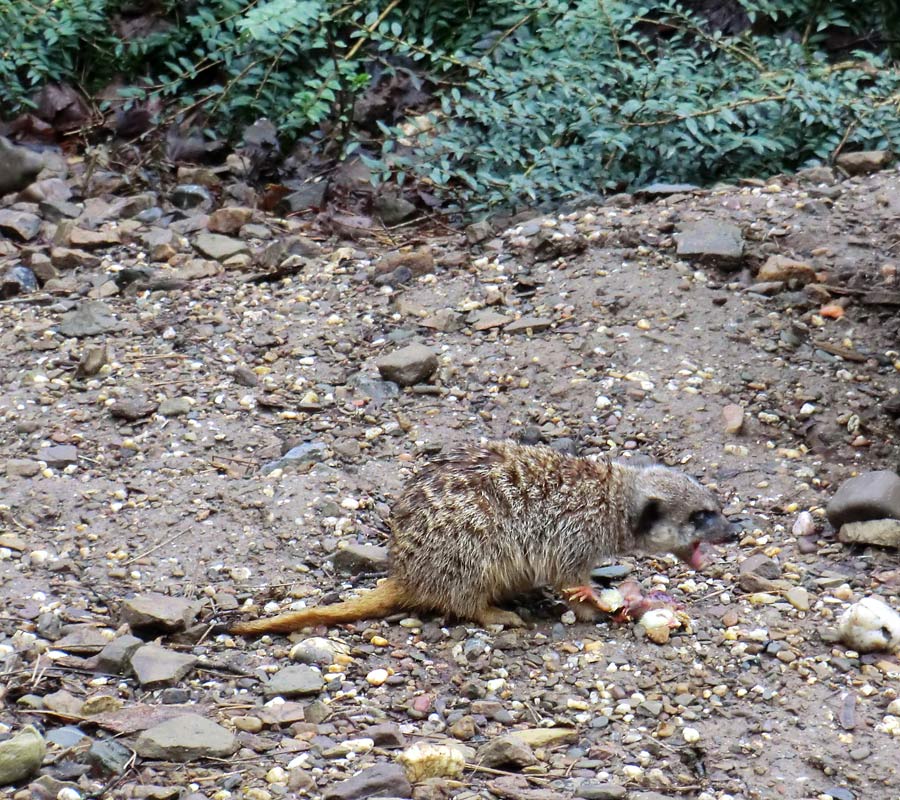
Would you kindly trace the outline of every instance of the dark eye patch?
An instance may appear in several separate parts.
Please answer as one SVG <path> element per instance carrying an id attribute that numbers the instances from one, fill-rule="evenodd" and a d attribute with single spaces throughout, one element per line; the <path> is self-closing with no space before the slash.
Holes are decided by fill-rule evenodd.
<path id="1" fill-rule="evenodd" d="M 636 533 L 640 535 L 648 534 L 658 522 L 662 519 L 663 513 L 662 506 L 659 500 L 653 499 L 646 503 L 641 512 L 636 527 Z"/>
<path id="2" fill-rule="evenodd" d="M 697 530 L 701 530 L 711 526 L 717 523 L 719 518 L 719 512 L 712 510 L 700 510 L 692 513 L 689 517 L 689 521 Z"/>

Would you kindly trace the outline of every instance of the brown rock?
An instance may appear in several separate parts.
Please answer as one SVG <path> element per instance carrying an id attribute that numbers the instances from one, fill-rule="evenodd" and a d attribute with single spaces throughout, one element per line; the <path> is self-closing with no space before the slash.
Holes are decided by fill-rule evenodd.
<path id="1" fill-rule="evenodd" d="M 815 269 L 807 263 L 793 260 L 779 255 L 772 255 L 762 266 L 757 276 L 758 280 L 768 282 L 785 281 L 794 280 L 804 284 L 813 282 L 817 279 Z"/>
<path id="2" fill-rule="evenodd" d="M 382 257 L 375 265 L 375 273 L 379 275 L 388 274 L 401 267 L 406 267 L 416 277 L 434 272 L 435 263 L 431 248 L 426 246 L 414 250 L 389 253 Z"/>
<path id="3" fill-rule="evenodd" d="M 854 543 L 867 544 L 900 549 L 900 519 L 881 519 L 846 523 L 841 526 L 838 535 L 839 540 L 846 543 Z"/>
<path id="4" fill-rule="evenodd" d="M 885 168 L 892 159 L 892 155 L 889 151 L 878 150 L 874 151 L 864 151 L 841 154 L 836 160 L 836 165 L 852 176 L 876 172 Z"/>
<path id="5" fill-rule="evenodd" d="M 725 431 L 730 434 L 736 434 L 740 432 L 743 426 L 744 420 L 744 411 L 742 407 L 736 404 L 729 404 L 722 408 L 722 415 L 725 425 Z"/>
<path id="6" fill-rule="evenodd" d="M 243 225 L 251 220 L 253 213 L 253 209 L 240 206 L 231 206 L 221 208 L 211 213 L 207 221 L 207 229 L 212 232 L 229 235 L 238 233 Z"/>

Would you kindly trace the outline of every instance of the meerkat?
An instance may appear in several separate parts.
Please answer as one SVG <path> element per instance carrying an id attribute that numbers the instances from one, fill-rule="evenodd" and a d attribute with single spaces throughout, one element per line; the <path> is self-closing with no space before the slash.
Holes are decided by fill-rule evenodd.
<path id="1" fill-rule="evenodd" d="M 590 571 L 605 556 L 636 553 L 673 553 L 695 569 L 702 567 L 701 542 L 719 543 L 731 538 L 731 526 L 722 514 L 714 494 L 685 473 L 657 465 L 637 467 L 600 457 L 596 460 L 562 454 L 546 446 L 522 446 L 507 441 L 465 447 L 437 457 L 413 477 L 392 507 L 389 577 L 372 590 L 348 601 L 235 624 L 230 631 L 239 634 L 287 633 L 308 627 L 384 617 L 402 611 L 429 612 L 486 625 L 524 626 L 521 616 L 499 605 L 526 590 L 548 586 L 556 589 L 581 621 L 592 621 L 598 613 L 599 599 L 590 586 Z"/>

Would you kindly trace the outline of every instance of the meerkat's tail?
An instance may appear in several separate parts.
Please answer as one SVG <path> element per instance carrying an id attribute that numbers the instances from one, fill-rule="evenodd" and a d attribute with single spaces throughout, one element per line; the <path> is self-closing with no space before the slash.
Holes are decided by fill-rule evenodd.
<path id="1" fill-rule="evenodd" d="M 238 623 L 230 628 L 230 632 L 241 635 L 259 635 L 267 633 L 290 633 L 306 627 L 335 624 L 373 618 L 381 618 L 410 607 L 408 594 L 395 579 L 388 578 L 372 590 L 358 597 L 339 603 L 283 614 L 269 618 Z"/>

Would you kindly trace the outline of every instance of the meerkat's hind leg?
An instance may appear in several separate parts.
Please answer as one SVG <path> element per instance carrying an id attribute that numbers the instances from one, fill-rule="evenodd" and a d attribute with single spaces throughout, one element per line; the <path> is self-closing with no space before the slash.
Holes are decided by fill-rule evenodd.
<path id="1" fill-rule="evenodd" d="M 502 625 L 506 627 L 526 627 L 526 624 L 519 615 L 514 612 L 502 609 L 496 606 L 489 605 L 477 612 L 474 616 L 474 620 L 481 626 L 486 627 L 493 625 Z"/>

